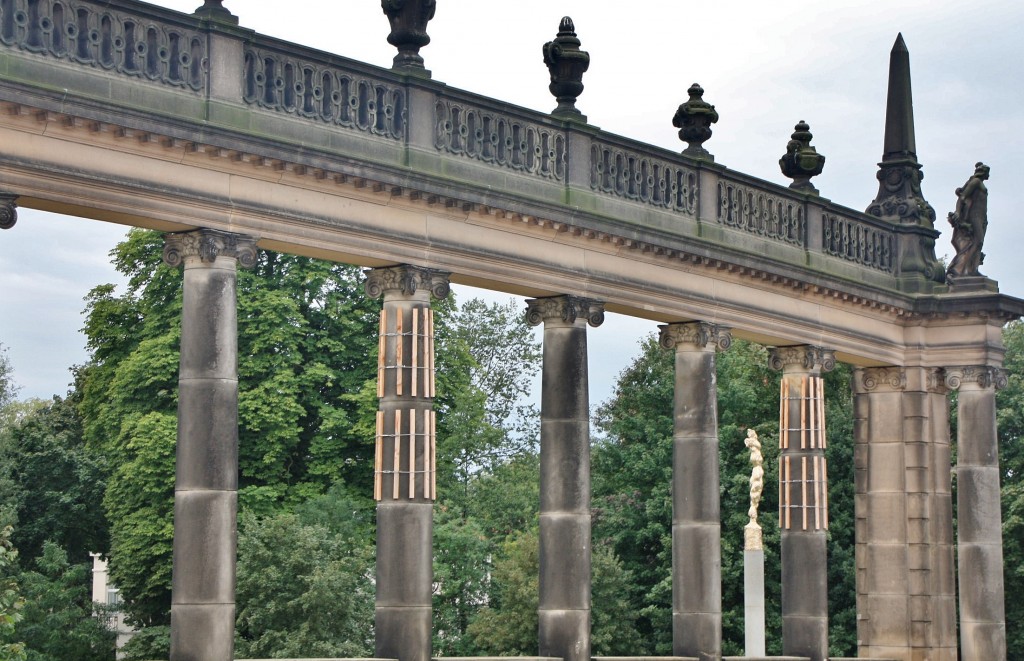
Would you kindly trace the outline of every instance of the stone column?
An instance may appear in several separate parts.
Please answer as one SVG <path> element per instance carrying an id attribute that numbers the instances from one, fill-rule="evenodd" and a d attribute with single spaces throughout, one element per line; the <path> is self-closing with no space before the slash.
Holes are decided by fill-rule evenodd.
<path id="1" fill-rule="evenodd" d="M 528 300 L 528 321 L 534 325 L 544 324 L 541 424 L 539 629 L 539 655 L 549 657 L 559 657 L 567 661 L 590 661 L 591 541 L 588 372 L 587 351 L 587 324 L 597 327 L 604 321 L 603 304 L 572 296 Z"/>
<path id="2" fill-rule="evenodd" d="M 855 410 L 856 550 L 859 653 L 863 656 L 911 660 L 925 657 L 934 661 L 956 661 L 954 588 L 948 418 L 945 389 L 939 381 L 937 369 L 882 367 L 854 371 Z"/>
<path id="3" fill-rule="evenodd" d="M 170 660 L 175 661 L 232 661 L 235 615 L 236 524 L 238 471 L 238 416 L 236 278 L 237 263 L 250 268 L 256 261 L 255 238 L 202 228 L 191 232 L 166 235 L 163 259 L 171 267 L 184 263 L 175 490 Z"/>
<path id="4" fill-rule="evenodd" d="M 434 318 L 430 305 L 431 295 L 441 299 L 449 294 L 449 274 L 415 266 L 404 265 L 367 271 L 365 289 L 369 298 L 383 297 L 379 336 L 378 387 L 379 406 L 376 429 L 374 498 L 377 502 L 377 548 L 375 625 L 376 657 L 409 661 L 430 661 L 432 652 L 432 509 L 436 494 L 436 421 L 432 403 L 435 397 Z"/>
<path id="5" fill-rule="evenodd" d="M 987 366 L 946 368 L 946 385 L 953 390 L 958 390 L 957 485 L 958 526 L 957 531 L 961 649 L 962 661 L 1004 661 L 1007 657 L 1006 641 L 998 452 L 995 393 L 997 387 L 1005 387 L 1007 378 L 1003 369 Z"/>
<path id="6" fill-rule="evenodd" d="M 834 353 L 830 350 L 809 346 L 796 346 L 770 349 L 770 363 L 773 369 L 782 370 L 780 408 L 779 509 L 781 537 L 783 648 L 784 655 L 809 657 L 812 661 L 824 661 L 828 658 L 827 555 L 828 504 L 827 495 L 827 473 L 825 455 L 824 384 L 820 374 L 835 367 Z"/>
<path id="7" fill-rule="evenodd" d="M 675 383 L 674 400 L 672 564 L 673 578 L 673 652 L 675 656 L 696 658 L 706 661 L 720 659 L 722 642 L 721 589 L 721 541 L 716 366 L 715 353 L 717 348 L 726 349 L 731 343 L 730 331 L 705 322 L 691 322 L 661 326 L 660 342 L 663 348 L 675 351 Z"/>

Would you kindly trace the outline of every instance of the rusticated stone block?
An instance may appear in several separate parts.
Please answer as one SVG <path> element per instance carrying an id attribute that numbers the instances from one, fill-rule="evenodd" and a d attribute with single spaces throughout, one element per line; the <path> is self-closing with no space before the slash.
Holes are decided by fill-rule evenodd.
<path id="1" fill-rule="evenodd" d="M 958 533 L 961 540 L 1001 544 L 1001 508 L 999 484 L 999 469 L 995 467 L 963 466 L 958 470 L 958 503 L 970 505 L 958 509 Z"/>
<path id="2" fill-rule="evenodd" d="M 867 514 L 868 534 L 865 541 L 872 542 L 893 543 L 906 541 L 906 516 L 904 496 L 902 493 L 875 493 L 870 497 Z"/>
<path id="3" fill-rule="evenodd" d="M 871 641 L 872 647 L 885 646 L 893 648 L 905 648 L 909 646 L 909 605 L 907 596 L 896 594 L 885 595 L 873 594 L 864 599 L 864 613 L 859 629 L 861 639 Z"/>
<path id="4" fill-rule="evenodd" d="M 864 587 L 867 593 L 877 595 L 892 594 L 905 595 L 907 591 L 908 570 L 906 545 L 900 544 L 879 544 L 867 544 L 864 550 L 864 559 L 867 572 Z"/>
<path id="5" fill-rule="evenodd" d="M 991 580 L 968 582 L 961 579 L 959 585 L 961 620 L 962 625 L 968 622 L 983 623 L 1003 622 L 1005 618 L 1004 605 L 1003 582 Z M 959 555 L 960 577 L 966 574 L 965 568 L 969 568 L 974 575 L 985 577 L 1002 577 L 1003 567 L 1002 546 L 993 544 L 960 544 Z"/>
<path id="6" fill-rule="evenodd" d="M 1005 624 L 1000 623 L 983 622 L 985 623 L 965 621 L 962 617 L 961 624 L 961 641 L 962 657 L 964 661 L 1006 661 L 1007 657 Z"/>

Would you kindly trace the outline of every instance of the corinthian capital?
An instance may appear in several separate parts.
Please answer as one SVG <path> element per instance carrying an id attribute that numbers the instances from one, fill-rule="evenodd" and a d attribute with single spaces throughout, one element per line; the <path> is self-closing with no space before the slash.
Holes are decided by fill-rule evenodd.
<path id="1" fill-rule="evenodd" d="M 219 256 L 235 258 L 243 268 L 252 268 L 256 262 L 256 238 L 249 236 L 205 228 L 188 232 L 166 234 L 163 255 L 164 262 L 171 267 L 177 267 L 188 257 L 198 257 L 202 262 L 211 263 Z"/>
<path id="2" fill-rule="evenodd" d="M 993 387 L 998 390 L 1006 387 L 1008 382 L 1007 374 L 1004 369 L 988 366 L 981 365 L 977 366 L 970 366 L 950 367 L 945 369 L 945 386 L 951 390 L 959 390 L 963 384 L 975 385 L 980 388 L 985 389 Z"/>
<path id="3" fill-rule="evenodd" d="M 674 349 L 681 345 L 691 345 L 697 348 L 705 348 L 709 343 L 713 343 L 720 350 L 728 349 L 732 341 L 731 330 L 717 325 L 705 322 L 689 322 L 685 323 L 676 323 L 659 326 L 660 330 L 659 340 L 662 347 L 669 350 Z"/>
<path id="4" fill-rule="evenodd" d="M 446 298 L 450 292 L 450 273 L 411 265 L 400 265 L 396 266 L 370 269 L 365 272 L 366 280 L 364 284 L 365 293 L 370 298 L 378 298 L 388 291 L 399 291 L 406 295 L 410 296 L 420 290 L 429 290 L 434 297 L 440 299 Z"/>
<path id="5" fill-rule="evenodd" d="M 769 364 L 771 369 L 784 371 L 796 366 L 808 371 L 820 370 L 822 373 L 831 371 L 835 366 L 835 357 L 834 350 L 808 345 L 798 345 L 786 347 L 775 347 L 769 349 Z"/>
<path id="6" fill-rule="evenodd" d="M 17 223 L 17 206 L 16 201 L 19 196 L 7 193 L 0 193 L 0 229 L 10 229 Z"/>
<path id="7" fill-rule="evenodd" d="M 907 383 L 906 370 L 899 367 L 873 367 L 856 369 L 854 373 L 854 387 L 857 392 L 869 392 L 877 390 L 884 391 L 905 390 Z"/>
<path id="8" fill-rule="evenodd" d="M 604 322 L 604 304 L 594 300 L 567 295 L 533 299 L 527 299 L 527 320 L 529 324 L 536 326 L 547 320 L 556 319 L 571 324 L 581 317 L 585 317 L 590 326 L 597 327 Z"/>

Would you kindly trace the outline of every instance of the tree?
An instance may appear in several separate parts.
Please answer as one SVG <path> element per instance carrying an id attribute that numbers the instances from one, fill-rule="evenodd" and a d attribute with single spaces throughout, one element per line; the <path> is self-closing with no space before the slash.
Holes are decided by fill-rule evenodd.
<path id="1" fill-rule="evenodd" d="M 19 637 L 26 643 L 27 661 L 64 661 L 68 659 L 79 661 L 107 661 L 114 653 L 115 632 L 107 627 L 106 620 L 95 616 L 91 599 L 91 567 L 87 564 L 71 564 L 65 551 L 56 544 L 47 541 L 35 563 L 37 569 L 21 573 L 21 580 L 26 598 L 23 621 L 17 627 Z"/>
<path id="2" fill-rule="evenodd" d="M 1015 320 L 1003 329 L 1003 342 L 1006 350 L 1004 365 L 1008 374 L 1007 387 L 997 393 L 997 416 L 998 420 L 1003 528 L 1004 573 L 1006 604 L 1007 647 L 1011 650 L 1024 649 L 1024 602 L 1016 600 L 1013 596 L 1024 592 L 1024 323 Z"/>
<path id="3" fill-rule="evenodd" d="M 17 388 L 13 381 L 13 368 L 7 355 L 7 348 L 0 344 L 0 409 L 4 408 L 13 400 L 17 393 Z"/>
<path id="4" fill-rule="evenodd" d="M 34 408 L 18 422 L 3 432 L 0 441 L 0 465 L 4 466 L 5 480 L 0 481 L 0 493 L 19 523 L 12 539 L 25 559 L 42 556 L 44 542 L 51 541 L 67 551 L 74 563 L 88 562 L 90 552 L 106 550 L 108 546 L 107 527 L 101 506 L 105 486 L 106 466 L 102 456 L 85 448 L 81 425 L 73 399 L 64 400 L 56 396 L 51 402 Z"/>
<path id="5" fill-rule="evenodd" d="M 373 551 L 367 534 L 368 522 L 360 520 L 362 508 L 338 491 L 309 503 L 298 514 L 285 512 L 258 519 L 251 514 L 244 515 L 240 529 L 237 580 L 237 654 L 242 657 L 364 657 L 372 655 L 373 587 L 371 580 Z"/>
<path id="6" fill-rule="evenodd" d="M 17 553 L 10 540 L 12 528 L 8 526 L 0 530 L 0 661 L 25 661 L 24 644 L 16 639 L 16 626 L 22 618 L 25 601 L 20 593 L 18 584 L 15 578 L 18 570 Z"/>

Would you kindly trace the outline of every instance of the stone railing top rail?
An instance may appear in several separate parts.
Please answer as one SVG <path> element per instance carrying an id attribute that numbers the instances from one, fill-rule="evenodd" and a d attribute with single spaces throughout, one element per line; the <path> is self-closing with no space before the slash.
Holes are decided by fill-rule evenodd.
<path id="1" fill-rule="evenodd" d="M 891 223 L 818 197 L 736 172 L 717 164 L 601 131 L 594 127 L 448 87 L 440 82 L 381 68 L 254 33 L 239 26 L 164 9 L 134 0 L 0 0 L 0 81 L 0 99 L 65 112 L 187 139 L 203 136 L 216 147 L 371 179 L 395 190 L 415 190 L 463 205 L 482 204 L 563 223 L 569 217 L 579 230 L 640 240 L 658 250 L 712 256 L 746 268 L 793 273 L 809 282 L 818 277 L 896 294 L 944 292 L 940 277 L 904 267 L 905 244 L 935 241 L 935 230 Z"/>

